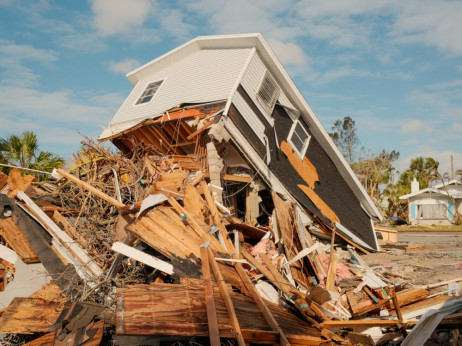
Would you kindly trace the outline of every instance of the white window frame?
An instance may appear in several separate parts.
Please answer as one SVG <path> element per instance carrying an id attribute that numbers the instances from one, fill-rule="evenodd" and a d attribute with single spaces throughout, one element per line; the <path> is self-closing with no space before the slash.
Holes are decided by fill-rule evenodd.
<path id="1" fill-rule="evenodd" d="M 281 92 L 281 89 L 276 80 L 272 75 L 269 70 L 266 70 L 261 81 L 256 93 L 256 99 L 257 99 L 259 103 L 267 113 L 270 117 L 278 100 L 278 99 Z M 272 84 L 275 86 L 275 92 L 271 95 L 271 99 L 269 103 L 264 100 L 260 95 L 261 91 L 265 84 L 267 80 Z"/>
<path id="2" fill-rule="evenodd" d="M 305 128 L 305 127 L 302 122 L 301 122 L 297 119 L 293 124 L 287 138 L 288 143 L 291 144 L 291 145 L 293 149 L 297 154 L 302 161 L 304 157 L 310 142 L 311 136 Z M 291 139 L 294 132 L 299 123 L 301 127 L 304 133 L 305 133 L 307 137 L 305 140 L 301 151 L 300 152 L 294 143 L 293 143 Z"/>
<path id="3" fill-rule="evenodd" d="M 160 79 L 147 83 L 147 84 L 143 91 L 140 95 L 136 100 L 135 102 L 135 106 L 146 104 L 150 103 L 156 95 L 161 87 L 164 85 L 165 79 Z M 143 95 L 145 94 L 149 87 L 150 85 L 160 82 L 160 85 L 159 85 L 149 101 L 143 102 L 139 102 L 143 97 L 144 99 Z"/>

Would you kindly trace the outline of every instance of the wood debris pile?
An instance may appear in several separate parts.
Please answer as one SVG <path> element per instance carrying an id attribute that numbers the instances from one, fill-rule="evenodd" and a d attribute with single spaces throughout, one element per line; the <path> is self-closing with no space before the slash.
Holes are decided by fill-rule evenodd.
<path id="1" fill-rule="evenodd" d="M 39 182 L 15 169 L 0 178 L 0 291 L 6 291 L 15 278 L 15 262 L 42 263 L 52 282 L 30 297 L 17 297 L 0 312 L 0 333 L 5 344 L 26 343 L 30 345 L 92 345 L 111 343 L 133 345 L 195 340 L 200 343 L 218 345 L 225 339 L 240 345 L 253 343 L 290 345 L 353 344 L 371 345 L 399 338 L 414 342 L 417 334 L 420 341 L 440 323 L 454 323 L 460 314 L 451 315 L 462 307 L 462 297 L 437 294 L 427 289 L 411 287 L 399 276 L 375 271 L 368 267 L 358 253 L 367 251 L 318 219 L 307 220 L 305 213 L 293 201 L 286 201 L 275 192 L 257 193 L 259 183 L 245 167 L 230 166 L 220 170 L 223 184 L 217 187 L 215 170 L 210 163 L 215 149 L 196 139 L 195 155 L 166 154 L 148 145 L 135 144 L 127 157 L 113 152 L 89 140 L 85 141 L 70 170 L 57 170 L 57 182 Z M 199 136 L 193 128 L 185 138 Z M 439 315 L 428 313 L 435 308 Z"/>

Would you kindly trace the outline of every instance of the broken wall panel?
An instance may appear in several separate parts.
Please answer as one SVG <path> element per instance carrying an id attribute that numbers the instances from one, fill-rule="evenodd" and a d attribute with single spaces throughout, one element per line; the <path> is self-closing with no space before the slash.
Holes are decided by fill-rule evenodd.
<path id="1" fill-rule="evenodd" d="M 337 216 L 342 224 L 375 249 L 376 243 L 369 215 L 363 210 L 359 201 L 341 176 L 337 168 L 324 150 L 314 137 L 302 119 L 299 120 L 311 136 L 305 157 L 316 169 L 319 180 L 311 187 L 309 197 L 299 186 L 307 186 L 306 182 L 280 148 L 282 142 L 287 140 L 290 131 L 294 122 L 287 112 L 283 107 L 276 105 L 273 112 L 274 129 L 268 122 L 258 109 L 243 87 L 239 87 L 237 91 L 250 106 L 255 114 L 266 127 L 264 133 L 268 140 L 269 150 L 265 147 L 264 143 L 253 130 L 240 112 L 232 105 L 228 113 L 231 119 L 263 161 L 267 161 L 267 154 L 271 155 L 268 166 L 275 175 L 296 199 L 306 208 L 327 223 L 334 225 L 335 218 L 331 215 Z M 323 215 L 322 208 L 327 210 Z M 312 194 L 316 193 L 316 199 Z"/>

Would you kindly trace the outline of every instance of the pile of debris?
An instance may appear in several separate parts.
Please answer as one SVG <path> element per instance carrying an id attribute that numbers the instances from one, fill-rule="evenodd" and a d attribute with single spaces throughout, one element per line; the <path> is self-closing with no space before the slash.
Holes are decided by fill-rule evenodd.
<path id="1" fill-rule="evenodd" d="M 28 297 L 16 297 L 0 313 L 1 344 L 42 345 L 46 344 L 87 345 L 114 343 L 122 345 L 165 344 L 194 339 L 197 343 L 217 345 L 226 338 L 240 345 L 253 343 L 290 345 L 353 344 L 371 345 L 406 338 L 402 345 L 421 345 L 441 323 L 451 326 L 459 324 L 462 298 L 408 285 L 398 274 L 370 269 L 357 253 L 369 251 L 342 236 L 322 220 L 312 217 L 293 201 L 285 200 L 275 192 L 264 194 L 255 181 L 253 172 L 231 162 L 224 168 L 215 147 L 204 142 L 200 134 L 209 127 L 199 118 L 203 126 L 184 137 L 195 140 L 194 155 L 166 154 L 148 144 L 132 143 L 129 156 L 111 151 L 90 140 L 85 141 L 70 170 L 57 169 L 54 174 L 55 182 L 40 182 L 14 168 L 8 175 L 0 175 L 0 291 L 6 291 L 16 275 L 15 264 L 41 262 L 51 282 Z"/>

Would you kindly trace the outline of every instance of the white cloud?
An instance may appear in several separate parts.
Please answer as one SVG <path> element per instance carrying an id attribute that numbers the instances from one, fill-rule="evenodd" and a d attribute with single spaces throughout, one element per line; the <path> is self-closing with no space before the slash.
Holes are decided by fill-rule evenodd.
<path id="1" fill-rule="evenodd" d="M 462 133 L 462 123 L 454 122 L 452 124 L 453 131 L 454 130 L 460 133 L 461 135 Z"/>
<path id="2" fill-rule="evenodd" d="M 388 75 L 397 79 L 404 80 L 404 81 L 411 80 L 415 78 L 413 74 L 404 72 L 396 71 L 398 72 L 392 72 Z"/>
<path id="3" fill-rule="evenodd" d="M 178 39 L 184 40 L 189 39 L 194 28 L 194 26 L 188 22 L 185 22 L 185 14 L 183 10 L 177 9 L 170 9 L 166 8 L 160 10 L 157 16 L 159 20 L 162 27 L 162 32 L 167 33 L 172 36 Z M 191 20 L 188 17 L 187 20 Z"/>
<path id="4" fill-rule="evenodd" d="M 110 61 L 109 64 L 109 71 L 116 74 L 124 74 L 124 75 L 133 70 L 141 66 L 140 62 L 134 59 L 128 59 L 118 62 Z"/>
<path id="5" fill-rule="evenodd" d="M 414 119 L 406 122 L 402 124 L 400 129 L 401 133 L 405 134 L 409 134 L 428 133 L 432 131 L 431 125 L 430 127 L 428 123 L 425 123 L 419 120 Z"/>
<path id="6" fill-rule="evenodd" d="M 370 72 L 353 68 L 347 66 L 343 67 L 329 70 L 318 78 L 315 82 L 319 84 L 325 84 L 333 82 L 343 78 L 350 77 L 361 78 L 365 78 L 375 76 Z"/>
<path id="7" fill-rule="evenodd" d="M 309 62 L 309 58 L 304 52 L 300 46 L 294 43 L 290 42 L 285 43 L 274 39 L 270 39 L 269 43 L 271 47 L 274 51 L 277 57 L 278 57 L 282 64 L 289 65 L 305 65 Z"/>
<path id="8" fill-rule="evenodd" d="M 94 24 L 95 26 L 102 36 L 108 36 L 127 33 L 136 28 L 142 27 L 152 8 L 153 3 L 148 0 L 93 0 L 92 5 L 92 10 L 94 14 Z"/>
<path id="9" fill-rule="evenodd" d="M 2 55 L 0 55 L 0 69 L 2 77 L 2 85 L 34 85 L 39 76 L 23 64 L 25 60 L 36 62 L 46 66 L 51 66 L 51 63 L 57 60 L 58 56 L 56 52 L 50 50 L 38 49 L 29 45 L 18 45 L 11 41 L 0 39 L 0 51 L 2 51 Z"/>
<path id="10" fill-rule="evenodd" d="M 460 40 L 461 30 L 460 21 L 462 17 L 462 3 L 457 1 L 425 0 L 423 1 L 406 1 L 401 4 L 401 10 L 396 12 L 396 18 L 391 30 L 390 35 L 394 37 L 394 41 L 406 44 L 413 43 L 421 43 L 430 46 L 434 46 L 443 51 L 456 55 L 462 55 L 462 41 Z"/>
<path id="11" fill-rule="evenodd" d="M 88 96 L 70 90 L 53 92 L 45 92 L 30 88 L 10 87 L 0 87 L 0 124 L 0 137 L 16 133 L 21 133 L 26 130 L 31 130 L 37 133 L 39 140 L 46 147 L 58 143 L 63 144 L 63 148 L 57 153 L 70 156 L 72 152 L 67 152 L 72 145 L 78 148 L 81 137 L 77 134 L 77 130 L 81 131 L 83 135 L 88 135 L 95 138 L 101 131 L 100 125 L 106 125 L 110 120 L 123 100 L 123 96 L 115 93 L 103 94 L 88 93 Z"/>
<path id="12" fill-rule="evenodd" d="M 451 88 L 462 87 L 462 80 L 451 80 L 453 81 L 448 81 L 442 82 L 428 86 L 430 87 L 427 88 L 435 90 L 446 89 Z"/>

